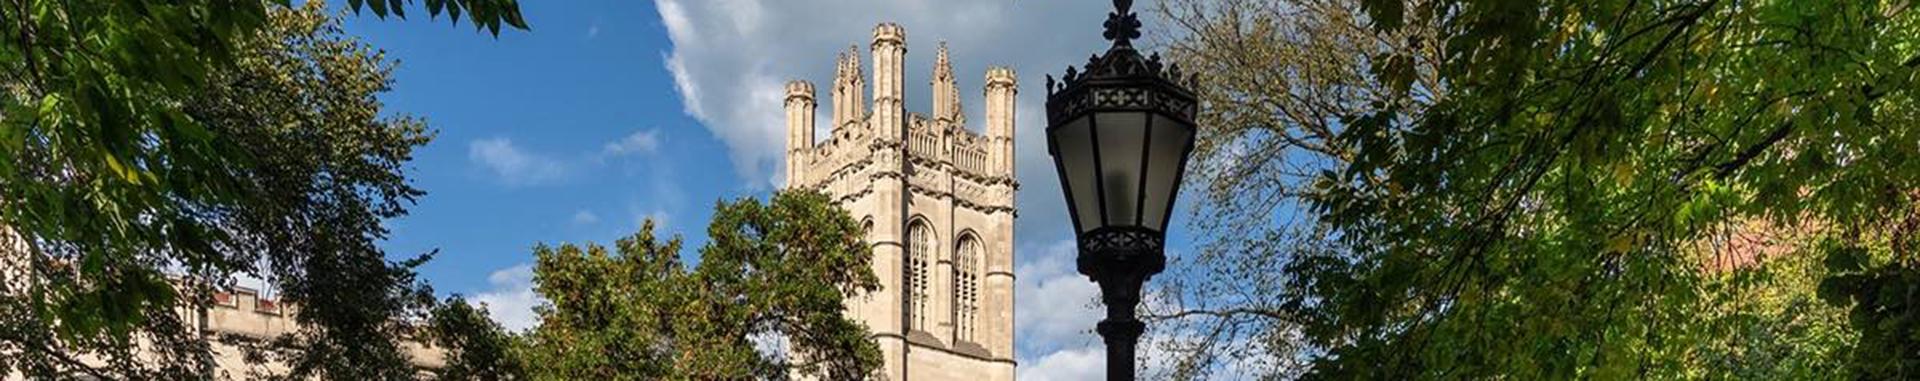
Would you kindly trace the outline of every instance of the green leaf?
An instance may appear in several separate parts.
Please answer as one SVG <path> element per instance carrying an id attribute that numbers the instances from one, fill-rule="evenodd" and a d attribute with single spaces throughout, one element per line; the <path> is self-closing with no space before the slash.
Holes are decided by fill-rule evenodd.
<path id="1" fill-rule="evenodd" d="M 115 175 L 131 184 L 140 184 L 141 176 L 139 172 L 131 166 L 126 165 L 116 156 L 110 153 L 102 152 L 101 158 L 111 171 Z"/>
<path id="2" fill-rule="evenodd" d="M 1827 270 L 1831 273 L 1839 274 L 1854 273 L 1864 270 L 1867 260 L 1867 254 L 1865 250 L 1854 246 L 1839 246 L 1827 250 L 1828 254 L 1823 262 Z"/>
<path id="3" fill-rule="evenodd" d="M 1405 4 L 1400 0 L 1364 0 L 1362 5 L 1376 30 L 1389 31 L 1400 29 L 1404 24 Z"/>
<path id="4" fill-rule="evenodd" d="M 1818 295 L 1820 299 L 1833 306 L 1852 306 L 1854 296 L 1859 294 L 1862 278 L 1857 275 L 1843 275 L 1822 280 L 1818 285 Z"/>

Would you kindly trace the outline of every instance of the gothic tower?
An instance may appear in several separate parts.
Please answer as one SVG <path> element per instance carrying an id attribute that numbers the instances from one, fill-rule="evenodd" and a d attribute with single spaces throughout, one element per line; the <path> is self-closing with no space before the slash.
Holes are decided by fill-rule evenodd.
<path id="1" fill-rule="evenodd" d="M 805 80 L 787 83 L 787 186 L 820 189 L 830 194 L 867 227 L 873 250 L 874 273 L 880 278 L 883 290 L 846 301 L 849 313 L 869 326 L 886 359 L 882 374 L 886 380 L 1010 381 L 1014 378 L 1013 341 L 1013 251 L 1014 195 L 1013 150 L 1015 75 L 1011 69 L 995 67 L 985 73 L 985 134 L 977 134 L 966 129 L 957 84 L 944 42 L 940 46 L 931 78 L 932 116 L 904 111 L 903 88 L 906 33 L 898 24 L 883 23 L 875 27 L 871 40 L 873 97 L 870 110 L 866 105 L 858 50 L 841 54 L 832 91 L 832 124 L 829 138 L 814 142 L 814 86 Z"/>

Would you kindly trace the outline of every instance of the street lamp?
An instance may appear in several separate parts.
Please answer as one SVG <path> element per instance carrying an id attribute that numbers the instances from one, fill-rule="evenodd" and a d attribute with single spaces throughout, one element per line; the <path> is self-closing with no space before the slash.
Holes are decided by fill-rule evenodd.
<path id="1" fill-rule="evenodd" d="M 1077 270 L 1099 284 L 1108 316 L 1096 326 L 1107 346 L 1109 380 L 1134 380 L 1134 349 L 1145 325 L 1134 316 L 1144 282 L 1165 268 L 1164 232 L 1194 140 L 1196 104 L 1193 94 L 1182 85 L 1193 82 L 1174 67 L 1163 67 L 1157 54 L 1146 58 L 1132 47 L 1131 40 L 1138 37 L 1140 22 L 1130 10 L 1131 0 L 1114 0 L 1115 10 L 1105 23 L 1104 37 L 1114 43 L 1105 54 L 1091 57 L 1083 73 L 1070 66 L 1058 86 L 1049 74 L 1047 81 L 1047 139 L 1078 236 Z"/>

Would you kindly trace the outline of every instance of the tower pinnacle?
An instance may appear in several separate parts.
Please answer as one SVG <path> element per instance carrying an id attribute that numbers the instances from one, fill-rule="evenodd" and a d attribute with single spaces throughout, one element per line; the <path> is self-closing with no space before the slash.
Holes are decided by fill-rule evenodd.
<path id="1" fill-rule="evenodd" d="M 961 103 L 959 99 L 956 80 L 951 64 L 948 47 L 946 41 L 941 41 L 938 46 L 931 83 L 933 92 L 933 118 L 959 122 L 962 118 Z"/>

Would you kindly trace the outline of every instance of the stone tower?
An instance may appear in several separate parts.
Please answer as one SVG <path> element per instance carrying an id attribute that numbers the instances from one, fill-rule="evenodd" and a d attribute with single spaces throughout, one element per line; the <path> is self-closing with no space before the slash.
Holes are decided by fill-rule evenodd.
<path id="1" fill-rule="evenodd" d="M 939 48 L 931 78 L 933 111 L 931 116 L 904 111 L 903 88 L 906 35 L 901 26 L 886 22 L 874 28 L 872 42 L 872 107 L 865 107 L 863 73 L 857 49 L 841 54 L 832 91 L 832 132 L 826 140 L 814 142 L 816 100 L 812 83 L 797 80 L 787 84 L 787 186 L 821 189 L 831 195 L 867 227 L 873 250 L 873 268 L 883 287 L 881 291 L 846 301 L 849 313 L 867 324 L 886 357 L 882 375 L 888 380 L 1010 381 L 1014 378 L 1013 299 L 1014 177 L 1013 146 L 1016 82 L 1012 69 L 993 67 L 985 73 L 985 136 L 966 130 L 957 84 L 944 42 Z"/>

